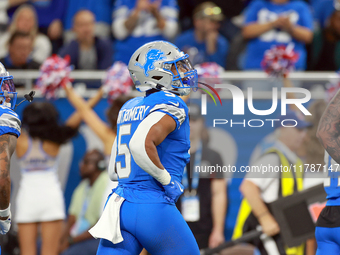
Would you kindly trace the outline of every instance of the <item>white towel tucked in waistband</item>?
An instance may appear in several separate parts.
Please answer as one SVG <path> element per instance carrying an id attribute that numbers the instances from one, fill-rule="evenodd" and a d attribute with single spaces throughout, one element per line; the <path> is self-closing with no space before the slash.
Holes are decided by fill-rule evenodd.
<path id="1" fill-rule="evenodd" d="M 113 193 L 110 198 L 106 205 L 104 210 L 100 218 L 96 224 L 88 232 L 95 238 L 101 238 L 110 241 L 114 244 L 120 243 L 124 240 L 121 234 L 120 225 L 120 208 L 122 204 L 125 199 L 121 197 L 115 193 Z"/>

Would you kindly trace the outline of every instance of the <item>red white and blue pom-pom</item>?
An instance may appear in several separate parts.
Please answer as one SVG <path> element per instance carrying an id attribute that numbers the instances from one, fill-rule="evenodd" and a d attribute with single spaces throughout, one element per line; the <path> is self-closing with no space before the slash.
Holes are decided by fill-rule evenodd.
<path id="1" fill-rule="evenodd" d="M 272 46 L 271 49 L 265 51 L 264 57 L 261 63 L 261 65 L 264 70 L 269 76 L 276 77 L 287 77 L 289 73 L 294 70 L 295 64 L 299 58 L 299 54 L 294 51 L 294 44 L 291 43 L 286 46 L 282 45 Z"/>
<path id="2" fill-rule="evenodd" d="M 111 102 L 121 95 L 124 95 L 130 93 L 132 89 L 133 82 L 130 76 L 127 65 L 123 62 L 117 61 L 112 66 L 106 73 L 106 77 L 104 81 L 103 82 L 103 91 L 107 94 L 109 102 Z"/>
<path id="3" fill-rule="evenodd" d="M 221 66 L 214 62 L 204 62 L 206 63 L 199 64 L 195 66 L 196 71 L 197 69 L 198 78 L 218 78 L 220 74 L 224 72 L 224 70 Z"/>
<path id="4" fill-rule="evenodd" d="M 70 73 L 73 69 L 70 65 L 70 58 L 71 57 L 67 56 L 63 58 L 57 55 L 53 55 L 44 61 L 40 68 L 40 74 L 36 83 L 36 89 L 42 93 L 47 99 L 56 98 L 58 89 L 59 89 L 67 84 L 72 81 L 70 78 Z"/>
<path id="5" fill-rule="evenodd" d="M 223 67 L 214 62 L 206 62 L 201 64 L 195 65 L 195 69 L 197 70 L 198 79 L 199 83 L 204 83 L 214 87 L 215 84 L 221 84 L 221 81 L 220 76 L 224 71 Z"/>

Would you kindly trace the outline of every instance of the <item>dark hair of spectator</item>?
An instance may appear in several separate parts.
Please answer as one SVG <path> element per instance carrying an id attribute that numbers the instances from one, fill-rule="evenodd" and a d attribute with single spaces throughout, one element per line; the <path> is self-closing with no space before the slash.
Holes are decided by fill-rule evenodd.
<path id="1" fill-rule="evenodd" d="M 119 112 L 121 108 L 128 100 L 132 99 L 132 97 L 126 96 L 120 96 L 116 99 L 115 99 L 107 111 L 106 114 L 108 121 L 112 129 L 112 130 L 116 132 L 117 128 L 117 121 Z"/>
<path id="2" fill-rule="evenodd" d="M 19 32 L 21 31 L 17 31 L 12 34 L 11 35 L 9 39 L 8 44 L 10 45 L 16 40 L 14 39 L 21 38 L 30 38 L 33 42 L 33 38 L 29 33 Z"/>
<path id="3" fill-rule="evenodd" d="M 51 103 L 47 102 L 35 102 L 30 104 L 24 109 L 23 114 L 22 124 L 24 128 L 28 131 L 30 137 L 53 142 L 58 144 L 62 144 L 66 142 L 70 139 L 77 134 L 77 129 L 75 129 L 65 125 L 60 125 L 59 120 L 59 114 L 55 107 Z"/>

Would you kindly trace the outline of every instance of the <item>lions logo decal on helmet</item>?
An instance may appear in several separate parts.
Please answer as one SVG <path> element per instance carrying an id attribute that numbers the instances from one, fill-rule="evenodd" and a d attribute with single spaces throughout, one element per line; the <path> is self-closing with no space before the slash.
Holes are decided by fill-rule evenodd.
<path id="1" fill-rule="evenodd" d="M 143 69 L 144 69 L 144 73 L 147 77 L 149 76 L 148 72 L 155 69 L 154 62 L 159 60 L 163 60 L 167 58 L 164 56 L 164 52 L 161 51 L 156 49 L 150 49 L 146 54 L 145 59 L 146 57 L 146 61 L 144 65 L 142 65 L 139 63 L 135 63 L 135 65 Z"/>

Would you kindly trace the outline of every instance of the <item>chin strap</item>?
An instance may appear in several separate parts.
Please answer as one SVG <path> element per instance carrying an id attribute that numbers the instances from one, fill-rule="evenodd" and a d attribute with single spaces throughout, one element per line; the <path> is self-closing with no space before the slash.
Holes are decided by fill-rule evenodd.
<path id="1" fill-rule="evenodd" d="M 35 94 L 35 91 L 31 91 L 29 94 L 25 94 L 24 97 L 26 99 L 24 99 L 19 103 L 15 105 L 15 111 L 17 107 L 18 106 L 22 103 L 26 101 L 31 102 L 32 102 L 34 98 L 33 98 Z"/>

